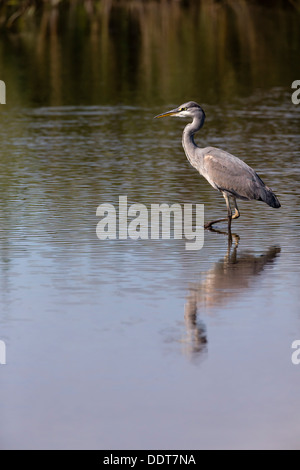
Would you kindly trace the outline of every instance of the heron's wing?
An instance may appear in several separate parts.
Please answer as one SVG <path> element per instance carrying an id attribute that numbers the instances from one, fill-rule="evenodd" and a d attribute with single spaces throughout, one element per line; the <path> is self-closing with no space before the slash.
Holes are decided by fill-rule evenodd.
<path id="1" fill-rule="evenodd" d="M 225 151 L 213 147 L 202 149 L 203 155 L 203 159 L 202 174 L 215 188 L 228 193 L 240 199 L 261 199 L 261 189 L 266 186 L 253 169 L 244 162 L 238 158 Z"/>

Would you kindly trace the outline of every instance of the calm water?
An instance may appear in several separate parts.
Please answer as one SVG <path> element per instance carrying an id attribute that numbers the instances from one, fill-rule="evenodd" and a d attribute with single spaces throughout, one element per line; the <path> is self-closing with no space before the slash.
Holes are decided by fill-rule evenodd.
<path id="1" fill-rule="evenodd" d="M 89 54 L 81 66 L 85 73 L 72 78 L 68 64 L 78 68 L 76 51 L 69 55 L 75 27 L 40 38 L 40 57 L 36 49 L 31 62 L 27 55 L 36 31 L 5 34 L 1 40 L 1 77 L 7 84 L 7 105 L 0 105 L 1 240 L 0 305 L 0 339 L 6 343 L 7 365 L 0 365 L 1 426 L 0 443 L 2 449 L 59 448 L 133 449 L 286 448 L 300 449 L 300 409 L 299 404 L 300 366 L 293 365 L 291 343 L 300 337 L 300 208 L 299 187 L 300 165 L 299 108 L 291 103 L 290 82 L 300 78 L 299 61 L 290 60 L 299 55 L 299 15 L 294 10 L 266 9 L 263 31 L 261 9 L 254 6 L 247 23 L 251 33 L 241 31 L 245 13 L 203 1 L 195 27 L 192 9 L 148 3 L 150 7 L 135 12 L 120 8 L 111 10 L 106 23 L 78 38 L 80 58 L 84 56 L 87 38 L 91 34 L 97 59 L 92 69 Z M 226 233 L 205 232 L 204 247 L 198 251 L 186 251 L 185 240 L 99 240 L 96 235 L 97 205 L 108 202 L 117 205 L 119 195 L 127 195 L 129 203 L 194 203 L 205 204 L 206 221 L 226 213 L 224 199 L 188 165 L 181 146 L 182 120 L 153 121 L 153 116 L 189 99 L 201 101 L 208 118 L 197 138 L 198 144 L 220 146 L 251 164 L 278 195 L 283 207 L 278 211 L 258 202 L 240 202 L 241 218 L 233 223 L 234 243 L 229 250 Z M 225 26 L 226 19 L 236 25 L 225 54 L 221 36 L 219 42 L 208 34 L 214 21 Z M 168 36 L 168 13 L 184 26 L 181 37 Z M 201 56 L 211 66 L 205 78 L 195 66 Z M 179 55 L 187 49 L 187 81 L 183 79 Z M 142 25 L 142 52 L 129 47 L 141 34 L 140 21 Z M 161 29 L 150 33 L 156 13 L 161 13 Z M 158 52 L 157 41 L 166 33 L 168 40 Z M 259 55 L 254 36 L 264 34 Z M 121 56 L 120 77 L 113 67 Z M 207 37 L 203 48 L 197 45 L 196 38 Z M 43 47 L 50 42 L 50 58 L 45 56 Z M 261 77 L 267 59 L 270 73 Z M 284 33 L 279 40 L 276 32 L 281 25 Z M 116 40 L 115 32 L 119 23 L 123 25 Z M 167 92 L 152 95 L 156 88 Z M 243 50 L 254 54 L 244 58 Z M 102 63 L 96 51 L 102 50 Z M 170 68 L 166 76 L 166 57 Z M 33 78 L 34 62 L 38 72 Z M 227 228 L 219 223 L 220 232 Z"/>

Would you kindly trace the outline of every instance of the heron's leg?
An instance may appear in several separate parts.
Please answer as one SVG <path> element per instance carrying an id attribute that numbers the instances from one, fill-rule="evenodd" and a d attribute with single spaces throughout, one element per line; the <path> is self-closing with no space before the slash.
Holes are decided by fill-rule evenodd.
<path id="1" fill-rule="evenodd" d="M 228 229 L 230 233 L 231 231 L 231 225 L 232 213 L 230 205 L 229 199 L 226 193 L 222 193 L 224 198 L 225 198 L 227 208 L 228 216 L 227 218 L 218 219 L 207 223 L 204 226 L 205 229 L 207 229 L 211 228 L 213 224 L 221 222 L 228 221 Z"/>
<path id="2" fill-rule="evenodd" d="M 235 209 L 235 213 L 234 214 L 232 217 L 232 219 L 236 219 L 240 217 L 240 213 L 237 205 L 236 198 L 233 198 L 234 205 Z"/>
<path id="3" fill-rule="evenodd" d="M 228 232 L 231 233 L 231 229 L 232 211 L 230 205 L 230 203 L 229 198 L 226 193 L 223 193 L 223 196 L 225 199 L 226 204 L 227 208 L 228 218 L 227 216 L 228 224 Z"/>
<path id="4" fill-rule="evenodd" d="M 223 222 L 228 220 L 228 218 L 221 218 L 223 219 L 219 219 L 212 221 L 208 222 L 204 224 L 204 228 L 207 229 L 211 228 L 215 223 Z"/>

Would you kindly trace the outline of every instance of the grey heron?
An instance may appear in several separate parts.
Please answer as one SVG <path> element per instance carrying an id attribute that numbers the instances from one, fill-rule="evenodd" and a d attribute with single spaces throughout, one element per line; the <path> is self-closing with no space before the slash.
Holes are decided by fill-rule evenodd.
<path id="1" fill-rule="evenodd" d="M 254 170 L 243 161 L 227 152 L 219 148 L 211 147 L 200 148 L 195 144 L 194 137 L 195 133 L 203 126 L 205 118 L 205 114 L 200 105 L 193 101 L 189 101 L 176 108 L 158 115 L 154 118 L 159 118 L 170 116 L 188 118 L 192 118 L 192 122 L 186 125 L 183 131 L 182 140 L 182 145 L 185 152 L 186 156 L 190 163 L 214 188 L 222 193 L 225 199 L 227 208 L 227 218 L 218 219 L 205 224 L 204 228 L 211 228 L 213 224 L 224 221 L 228 221 L 228 229 L 230 233 L 232 219 L 237 219 L 240 215 L 236 199 L 247 200 L 257 200 L 262 201 L 274 208 L 278 208 L 281 206 L 279 201 L 271 189 L 267 186 L 264 183 Z M 235 211 L 233 216 L 230 201 L 233 201 Z"/>

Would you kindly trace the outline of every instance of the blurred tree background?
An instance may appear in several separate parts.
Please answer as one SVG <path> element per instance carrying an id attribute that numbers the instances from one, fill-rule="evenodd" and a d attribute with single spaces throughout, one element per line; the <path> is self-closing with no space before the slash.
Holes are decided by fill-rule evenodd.
<path id="1" fill-rule="evenodd" d="M 237 97 L 249 96 L 256 88 L 290 87 L 293 80 L 300 78 L 300 1 L 192 0 L 94 0 L 34 0 L 8 1 L 0 2 L 0 78 L 6 82 L 9 95 L 8 104 L 29 106 L 52 105 L 89 105 L 108 104 L 147 105 L 155 103 L 176 103 L 192 98 L 205 103 L 213 103 L 223 100 L 233 100 Z"/>

